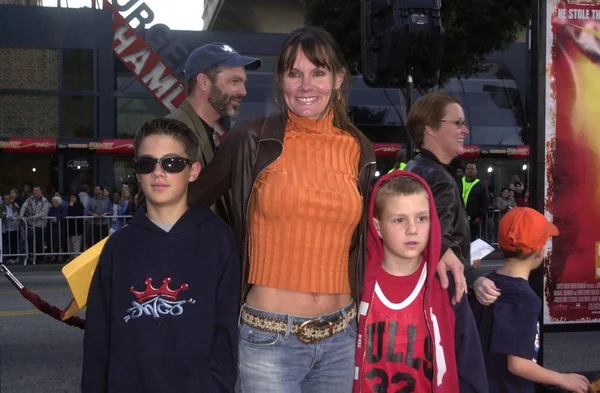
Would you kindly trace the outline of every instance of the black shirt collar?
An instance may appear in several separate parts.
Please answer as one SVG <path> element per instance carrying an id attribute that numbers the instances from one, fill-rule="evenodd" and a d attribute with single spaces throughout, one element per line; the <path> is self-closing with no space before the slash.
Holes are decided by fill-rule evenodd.
<path id="1" fill-rule="evenodd" d="M 200 119 L 204 127 L 213 151 L 214 152 L 218 151 L 217 150 L 217 144 L 215 143 L 214 136 L 214 128 L 205 121 L 200 117 L 198 116 Z"/>
<path id="2" fill-rule="evenodd" d="M 421 154 L 431 159 L 443 167 L 449 172 L 452 174 L 453 172 L 452 167 L 448 164 L 443 163 L 430 151 L 424 148 L 420 148 L 419 154 Z"/>

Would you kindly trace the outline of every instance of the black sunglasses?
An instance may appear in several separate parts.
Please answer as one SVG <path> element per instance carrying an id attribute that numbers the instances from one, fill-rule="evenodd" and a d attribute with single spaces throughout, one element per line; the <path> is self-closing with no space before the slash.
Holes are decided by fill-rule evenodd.
<path id="1" fill-rule="evenodd" d="M 192 160 L 177 156 L 170 156 L 168 157 L 159 158 L 147 157 L 141 157 L 133 159 L 133 167 L 136 173 L 141 174 L 149 174 L 153 172 L 158 162 L 163 170 L 168 173 L 180 173 L 189 165 L 195 163 Z"/>

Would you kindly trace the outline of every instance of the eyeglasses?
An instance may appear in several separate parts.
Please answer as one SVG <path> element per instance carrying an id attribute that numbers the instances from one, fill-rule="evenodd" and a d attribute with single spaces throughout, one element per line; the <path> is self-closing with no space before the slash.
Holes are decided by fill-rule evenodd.
<path id="1" fill-rule="evenodd" d="M 454 121 L 444 120 L 443 119 L 439 121 L 453 124 L 457 126 L 459 128 L 465 127 L 467 126 L 467 122 L 463 120 L 456 120 Z"/>
<path id="2" fill-rule="evenodd" d="M 149 157 L 141 157 L 133 159 L 133 167 L 136 173 L 141 174 L 149 174 L 153 172 L 157 164 L 157 162 L 166 173 L 180 173 L 189 165 L 195 163 L 192 160 L 177 156 L 170 156 L 168 157 L 157 158 Z"/>

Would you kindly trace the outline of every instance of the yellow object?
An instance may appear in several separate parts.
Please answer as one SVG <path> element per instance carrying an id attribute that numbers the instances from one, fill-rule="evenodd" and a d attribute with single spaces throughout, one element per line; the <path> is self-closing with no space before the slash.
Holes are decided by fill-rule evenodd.
<path id="1" fill-rule="evenodd" d="M 406 163 L 402 162 L 401 162 L 399 168 L 396 168 L 396 165 L 391 169 L 388 171 L 388 174 L 391 173 L 396 170 L 404 170 L 405 166 L 406 168 Z"/>
<path id="2" fill-rule="evenodd" d="M 595 380 L 590 384 L 589 392 L 592 393 L 600 393 L 600 376 L 597 376 Z"/>
<path id="3" fill-rule="evenodd" d="M 87 301 L 88 294 L 94 272 L 99 261 L 100 255 L 105 244 L 108 238 L 108 236 L 84 252 L 62 268 L 62 272 L 66 279 L 73 295 L 73 299 L 63 311 L 62 319 L 65 320 L 72 316 L 77 312 L 85 308 Z"/>
<path id="4" fill-rule="evenodd" d="M 466 177 L 462 177 L 462 196 L 464 203 L 465 207 L 467 206 L 468 198 L 472 189 L 480 180 L 476 178 L 473 182 L 468 182 Z M 470 221 L 470 216 L 469 219 Z"/>

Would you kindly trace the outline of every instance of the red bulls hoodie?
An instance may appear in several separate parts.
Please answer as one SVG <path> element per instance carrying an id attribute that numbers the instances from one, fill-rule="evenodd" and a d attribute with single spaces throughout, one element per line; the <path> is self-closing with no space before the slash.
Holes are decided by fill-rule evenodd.
<path id="1" fill-rule="evenodd" d="M 364 289 L 359 309 L 358 332 L 353 393 L 389 392 L 424 393 L 421 386 L 431 386 L 431 391 L 437 393 L 488 393 L 485 367 L 476 327 L 466 296 L 454 307 L 450 302 L 455 288 L 453 278 L 450 274 L 450 289 L 442 289 L 436 270 L 440 258 L 441 246 L 441 231 L 432 193 L 426 182 L 416 174 L 403 171 L 394 171 L 378 180 L 371 195 L 368 215 L 367 256 Z M 383 245 L 373 223 L 374 204 L 376 193 L 383 182 L 397 176 L 408 176 L 419 180 L 424 186 L 429 196 L 431 224 L 429 241 L 422 255 L 423 262 L 415 274 L 414 287 L 403 302 L 396 304 L 391 303 L 385 297 L 377 281 L 381 273 L 384 256 Z"/>

